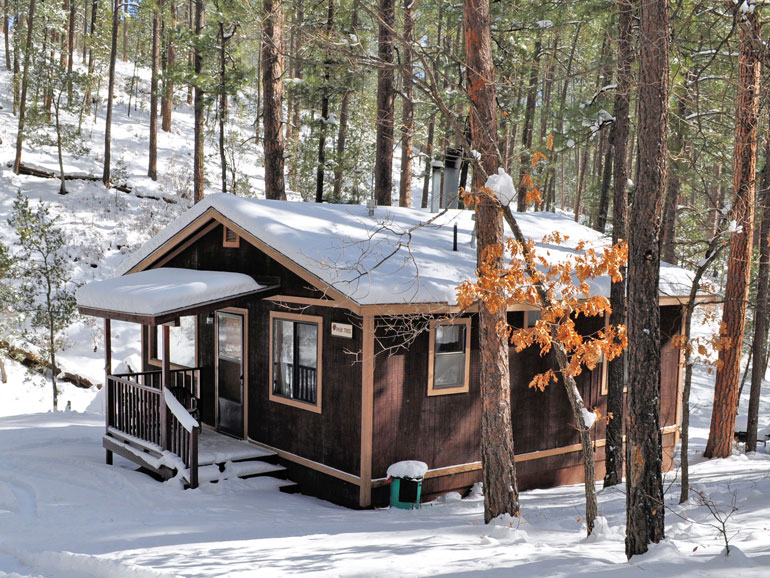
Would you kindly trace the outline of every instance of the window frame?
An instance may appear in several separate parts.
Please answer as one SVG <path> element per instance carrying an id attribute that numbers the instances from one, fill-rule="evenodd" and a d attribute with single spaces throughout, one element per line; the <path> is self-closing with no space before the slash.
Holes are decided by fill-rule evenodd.
<path id="1" fill-rule="evenodd" d="M 268 371 L 268 397 L 270 401 L 294 407 L 317 413 L 322 413 L 323 374 L 323 341 L 324 317 L 274 311 L 269 311 L 269 326 Z M 274 319 L 286 321 L 315 324 L 317 328 L 316 402 L 315 404 L 282 396 L 274 393 L 273 375 L 273 367 Z"/>
<path id="2" fill-rule="evenodd" d="M 161 342 L 158 338 L 158 329 L 163 325 L 147 325 L 148 344 L 147 361 L 148 365 L 162 368 L 163 363 L 158 354 L 161 347 Z M 199 315 L 190 315 L 184 317 L 193 317 L 195 326 L 194 335 L 194 365 L 190 366 L 182 365 L 172 362 L 168 363 L 171 369 L 191 369 L 198 368 L 199 358 Z M 181 323 L 177 317 L 175 325 L 171 325 L 171 328 L 180 326 Z"/>
<path id="3" fill-rule="evenodd" d="M 433 320 L 430 324 L 429 348 L 428 363 L 428 373 L 427 396 L 435 396 L 469 393 L 470 376 L 471 346 L 471 318 L 467 317 L 462 318 Z M 452 325 L 461 325 L 465 326 L 465 346 L 464 351 L 465 355 L 464 376 L 464 382 L 462 386 L 444 387 L 435 388 L 434 379 L 436 352 L 436 329 L 440 326 L 450 326 Z"/>

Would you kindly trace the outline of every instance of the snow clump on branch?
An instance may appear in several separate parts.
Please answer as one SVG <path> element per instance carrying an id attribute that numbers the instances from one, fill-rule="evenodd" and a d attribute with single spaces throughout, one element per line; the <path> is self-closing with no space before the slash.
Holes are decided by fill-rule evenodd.
<path id="1" fill-rule="evenodd" d="M 484 186 L 486 188 L 493 192 L 498 201 L 504 206 L 508 206 L 516 197 L 516 191 L 511 177 L 501 166 L 496 174 L 489 176 Z"/>

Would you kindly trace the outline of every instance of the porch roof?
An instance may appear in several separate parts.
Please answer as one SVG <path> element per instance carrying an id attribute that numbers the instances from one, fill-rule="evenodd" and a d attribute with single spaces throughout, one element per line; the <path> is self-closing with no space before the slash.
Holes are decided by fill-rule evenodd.
<path id="1" fill-rule="evenodd" d="M 273 292 L 278 286 L 259 283 L 249 276 L 241 273 L 185 269 L 181 268 L 156 268 L 101 281 L 93 282 L 78 289 L 76 296 L 78 307 L 81 313 L 94 316 L 153 325 L 163 324 L 182 316 L 203 313 L 228 306 L 247 296 Z"/>

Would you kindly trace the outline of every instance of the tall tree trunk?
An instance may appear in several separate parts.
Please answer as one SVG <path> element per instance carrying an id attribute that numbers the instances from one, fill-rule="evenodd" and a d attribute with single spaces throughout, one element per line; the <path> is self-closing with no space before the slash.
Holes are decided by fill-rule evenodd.
<path id="1" fill-rule="evenodd" d="M 741 46 L 738 62 L 739 71 L 734 148 L 733 202 L 732 217 L 741 229 L 731 235 L 722 325 L 729 345 L 719 351 L 710 431 L 704 455 L 708 458 L 731 456 L 735 419 L 738 402 L 738 383 L 750 277 L 754 211 L 759 93 L 761 66 L 745 30 L 740 27 Z M 736 18 L 746 18 L 758 38 L 761 21 L 753 14 L 744 14 L 736 12 Z"/>
<path id="2" fill-rule="evenodd" d="M 84 100 L 86 115 L 89 116 L 91 111 L 92 91 L 95 64 L 94 59 L 94 46 L 97 28 L 96 27 L 98 8 L 98 0 L 92 0 L 91 8 L 88 46 L 88 75 L 85 89 Z"/>
<path id="3" fill-rule="evenodd" d="M 122 62 L 128 62 L 128 34 L 127 30 L 128 14 L 128 6 L 126 2 L 121 1 L 122 11 L 123 15 L 121 19 L 122 19 Z"/>
<path id="4" fill-rule="evenodd" d="M 87 0 L 84 0 L 83 7 L 83 16 L 82 31 L 80 35 L 81 62 L 84 63 L 86 62 L 87 54 L 88 25 L 90 16 L 90 6 Z"/>
<path id="5" fill-rule="evenodd" d="M 760 393 L 766 365 L 765 355 L 768 327 L 768 281 L 770 274 L 770 137 L 765 143 L 765 164 L 762 172 L 761 191 L 761 226 L 759 238 L 759 268 L 757 280 L 757 292 L 754 316 L 755 322 L 753 341 L 753 353 L 754 361 L 752 366 L 751 385 L 748 412 L 746 451 L 756 451 L 757 443 Z"/>
<path id="6" fill-rule="evenodd" d="M 68 104 L 72 104 L 73 88 L 72 74 L 74 62 L 74 56 L 76 49 L 75 43 L 76 38 L 77 6 L 76 0 L 69 0 L 69 17 L 67 43 L 67 71 L 68 75 L 67 82 L 67 100 Z"/>
<path id="7" fill-rule="evenodd" d="M 32 49 L 32 45 L 34 18 L 36 4 L 36 0 L 29 0 L 29 7 L 27 17 L 27 25 L 26 46 L 24 52 L 24 60 L 21 84 L 21 91 L 18 109 L 18 121 L 15 158 L 13 168 L 14 174 L 19 174 L 22 154 L 23 135 L 25 126 L 26 100 L 29 80 L 30 64 Z"/>
<path id="8" fill-rule="evenodd" d="M 422 197 L 421 198 L 421 208 L 428 208 L 428 203 L 429 193 L 432 177 L 432 167 L 435 126 L 435 114 L 431 114 L 428 127 L 428 134 L 426 142 L 425 156 Z"/>
<path id="9" fill-rule="evenodd" d="M 377 205 L 391 205 L 392 183 L 392 167 L 394 132 L 394 69 L 393 39 L 395 19 L 395 0 L 379 0 L 378 71 L 376 128 L 375 193 Z"/>
<path id="10" fill-rule="evenodd" d="M 194 69 L 195 73 L 194 100 L 194 141 L 193 194 L 195 203 L 200 202 L 204 197 L 204 146 L 205 142 L 204 109 L 204 94 L 200 79 L 203 71 L 203 49 L 200 43 L 205 21 L 205 0 L 195 0 L 195 34 L 196 40 L 194 52 Z"/>
<path id="11" fill-rule="evenodd" d="M 574 221 L 579 222 L 582 209 L 582 196 L 585 180 L 585 175 L 587 171 L 587 165 L 589 161 L 588 156 L 589 148 L 587 142 L 583 149 L 582 153 L 579 157 L 578 178 L 576 189 L 574 208 Z"/>
<path id="12" fill-rule="evenodd" d="M 318 203 L 323 202 L 323 196 L 325 172 L 326 154 L 326 137 L 329 120 L 330 78 L 331 56 L 329 52 L 332 41 L 332 37 L 334 22 L 334 0 L 328 0 L 328 6 L 326 28 L 326 39 L 327 45 L 324 66 L 321 114 L 320 123 L 316 178 L 316 192 L 315 201 Z"/>
<path id="13" fill-rule="evenodd" d="M 283 41 L 283 13 L 281 0 L 262 0 L 264 9 L 262 55 L 264 148 L 265 162 L 265 193 L 267 199 L 285 199 L 284 166 L 284 140 L 282 127 L 283 107 L 283 86 L 282 79 L 284 70 Z"/>
<path id="14" fill-rule="evenodd" d="M 170 6 L 170 20 L 167 25 L 167 38 L 166 65 L 163 83 L 163 94 L 161 102 L 162 130 L 170 133 L 173 108 L 173 95 L 174 91 L 173 72 L 176 55 L 175 34 L 177 23 L 177 13 L 176 0 L 172 0 Z"/>
<path id="15" fill-rule="evenodd" d="M 650 0 L 640 5 L 640 36 L 638 162 L 637 190 L 645 192 L 635 196 L 631 211 L 628 276 L 629 367 L 627 441 L 626 454 L 627 473 L 626 480 L 626 554 L 628 558 L 647 551 L 649 543 L 658 543 L 664 536 L 664 510 L 662 476 L 662 447 L 660 425 L 660 388 L 661 376 L 659 288 L 661 211 L 666 182 L 668 113 L 668 90 L 669 24 L 667 0 Z"/>
<path id="16" fill-rule="evenodd" d="M 538 37 L 535 43 L 533 58 L 531 64 L 525 111 L 524 126 L 522 133 L 522 145 L 521 162 L 519 170 L 519 183 L 517 199 L 517 211 L 526 213 L 527 207 L 526 199 L 529 188 L 526 184 L 525 177 L 532 170 L 529 162 L 532 157 L 532 151 L 535 109 L 537 101 L 538 92 L 539 64 L 541 53 L 541 41 Z"/>
<path id="17" fill-rule="evenodd" d="M 105 186 L 110 187 L 111 143 L 111 131 L 116 62 L 117 56 L 117 47 L 120 17 L 120 0 L 112 0 L 112 22 L 111 41 L 110 60 L 108 80 L 108 90 L 105 133 L 104 154 L 104 166 L 102 180 Z"/>
<path id="18" fill-rule="evenodd" d="M 692 322 L 692 318 L 702 277 L 725 246 L 722 241 L 722 235 L 717 232 L 711 237 L 709 246 L 694 275 L 687 304 L 684 308 L 684 323 L 683 334 L 687 340 L 687 346 L 684 350 L 684 362 L 685 372 L 682 390 L 682 412 L 680 453 L 681 457 L 681 482 L 680 503 L 685 503 L 689 498 L 689 434 L 690 412 L 689 403 L 692 380 L 692 349 L 690 342 Z"/>
<path id="19" fill-rule="evenodd" d="M 339 123 L 336 147 L 336 159 L 334 175 L 333 198 L 333 202 L 337 203 L 341 200 L 342 192 L 342 184 L 344 168 L 344 156 L 346 143 L 349 115 L 349 110 L 350 98 L 353 92 L 351 88 L 347 88 L 344 93 L 340 105 L 340 110 Z M 358 0 L 354 2 L 350 25 L 350 34 L 355 34 L 358 26 Z"/>
<path id="20" fill-rule="evenodd" d="M 289 156 L 292 160 L 288 168 L 288 179 L 292 188 L 297 188 L 298 184 L 300 127 L 301 123 L 301 102 L 300 95 L 294 95 L 289 101 L 287 107 L 290 121 L 287 127 L 285 135 Z M 301 79 L 303 74 L 302 61 L 299 55 L 303 46 L 302 35 L 296 32 L 304 28 L 304 0 L 296 0 L 293 11 L 293 25 L 291 29 L 290 46 L 292 75 L 292 79 Z M 357 14 L 357 2 L 353 10 L 353 14 Z"/>
<path id="21" fill-rule="evenodd" d="M 225 130 L 228 110 L 227 109 L 226 65 L 227 66 L 226 54 L 227 56 L 226 46 L 228 39 L 225 34 L 224 24 L 221 20 L 218 24 L 220 41 L 219 50 L 220 61 L 219 64 L 220 81 L 219 94 L 219 150 L 221 169 L 221 189 L 223 193 L 227 193 L 227 173 L 228 167 L 226 155 L 225 140 Z"/>
<path id="22" fill-rule="evenodd" d="M 163 8 L 163 1 L 159 0 L 153 12 L 152 41 L 152 58 L 151 81 L 150 108 L 149 147 L 149 160 L 148 175 L 153 181 L 157 181 L 157 140 L 158 94 L 158 81 L 160 54 L 160 38 L 161 16 Z"/>
<path id="23" fill-rule="evenodd" d="M 22 34 L 19 33 L 19 28 L 22 22 L 19 7 L 20 0 L 14 0 L 14 12 L 15 16 L 14 20 L 13 57 L 13 109 L 14 115 L 18 114 L 20 99 L 21 86 L 20 73 L 20 60 L 21 40 Z"/>
<path id="24" fill-rule="evenodd" d="M 605 157 L 603 169 L 597 218 L 596 223 L 596 230 L 602 233 L 605 231 L 608 211 L 609 207 L 609 192 L 611 184 L 614 143 L 616 129 L 614 123 L 610 130 L 606 146 Z"/>
<path id="25" fill-rule="evenodd" d="M 66 70 L 68 65 L 67 37 L 64 33 L 61 33 L 59 37 L 60 44 L 59 47 L 59 70 Z M 61 13 L 69 15 L 71 0 L 62 0 L 62 6 Z"/>
<path id="26" fill-rule="evenodd" d="M 517 515 L 519 510 L 511 419 L 510 394 L 510 381 L 507 340 L 498 331 L 498 325 L 506 322 L 506 310 L 491 311 L 482 303 L 479 309 L 482 415 L 481 434 L 482 475 L 484 486 L 484 516 L 487 523 L 501 514 Z M 471 108 L 470 121 L 472 147 L 481 153 L 480 165 L 473 172 L 472 190 L 479 192 L 486 180 L 486 175 L 496 174 L 499 163 L 496 140 L 497 132 L 496 102 L 490 28 L 489 0 L 465 0 L 464 15 L 468 88 Z M 502 219 L 495 199 L 484 199 L 477 208 L 478 261 L 488 248 L 502 245 L 504 240 Z M 496 264 L 502 266 L 502 254 Z"/>
<path id="27" fill-rule="evenodd" d="M 5 60 L 6 68 L 9 72 L 12 70 L 11 59 L 11 54 L 9 38 L 9 0 L 3 0 L 3 27 L 5 51 Z"/>
<path id="28" fill-rule="evenodd" d="M 613 142 L 614 155 L 612 244 L 627 240 L 628 182 L 627 153 L 630 127 L 629 104 L 631 86 L 633 82 L 632 64 L 635 57 L 632 28 L 633 16 L 637 1 L 616 0 L 619 12 L 618 33 L 617 88 L 614 103 L 615 120 Z M 608 362 L 608 377 L 607 412 L 613 416 L 606 428 L 605 467 L 604 487 L 620 484 L 623 476 L 623 426 L 625 419 L 625 401 L 624 397 L 626 352 L 620 356 Z M 611 284 L 610 295 L 611 312 L 609 321 L 612 326 L 626 325 L 626 271 L 622 269 L 623 281 Z"/>
<path id="29" fill-rule="evenodd" d="M 666 262 L 676 265 L 675 239 L 678 198 L 681 190 L 680 171 L 681 156 L 683 151 L 683 137 L 684 125 L 683 120 L 686 115 L 686 104 L 684 95 L 679 94 L 675 97 L 677 102 L 677 113 L 674 119 L 670 149 L 670 168 L 663 212 L 662 231 L 662 259 Z"/>
<path id="30" fill-rule="evenodd" d="M 412 65 L 412 48 L 414 24 L 414 0 L 404 0 L 403 11 L 403 51 L 402 74 L 403 83 L 402 90 L 403 94 L 402 111 L 402 139 L 401 143 L 402 151 L 401 168 L 399 192 L 399 207 L 411 207 L 412 181 L 412 165 L 414 122 L 414 106 L 413 102 L 414 84 Z"/>

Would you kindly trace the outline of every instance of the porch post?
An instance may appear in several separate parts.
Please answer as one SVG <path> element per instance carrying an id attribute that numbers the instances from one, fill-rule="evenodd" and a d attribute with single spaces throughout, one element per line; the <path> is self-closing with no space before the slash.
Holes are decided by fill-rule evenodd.
<path id="1" fill-rule="evenodd" d="M 161 446 L 164 450 L 168 449 L 168 440 L 167 411 L 163 390 L 169 387 L 170 383 L 170 328 L 165 323 L 162 327 L 162 364 L 160 406 Z"/>
<path id="2" fill-rule="evenodd" d="M 359 506 L 364 507 L 371 506 L 373 432 L 374 376 L 374 334 L 375 330 L 374 315 L 365 315 L 362 320 L 362 377 L 361 422 L 360 476 L 359 497 Z"/>
<path id="3" fill-rule="evenodd" d="M 114 401 L 113 397 L 114 393 L 110 383 L 109 377 L 111 374 L 111 320 L 105 317 L 104 322 L 105 350 L 105 379 L 104 383 L 106 399 L 105 416 L 105 430 L 106 432 L 114 421 Z M 106 465 L 113 465 L 113 452 L 107 448 L 106 453 Z"/>

